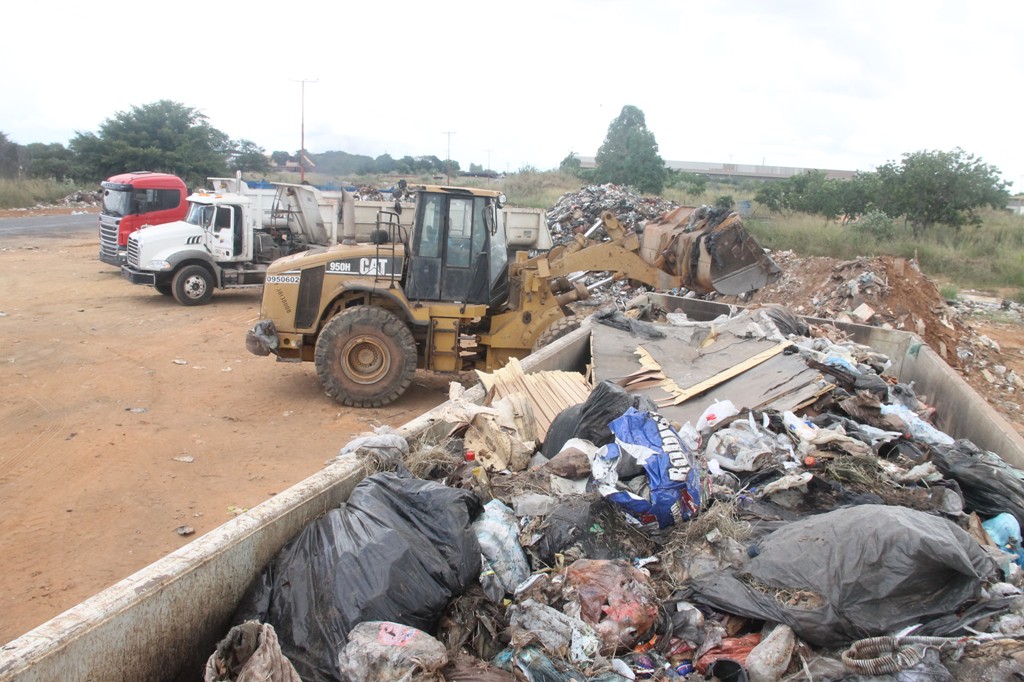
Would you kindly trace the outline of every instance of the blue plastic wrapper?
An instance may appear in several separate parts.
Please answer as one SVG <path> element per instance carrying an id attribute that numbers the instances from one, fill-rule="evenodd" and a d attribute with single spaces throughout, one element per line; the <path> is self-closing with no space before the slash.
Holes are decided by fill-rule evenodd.
<path id="1" fill-rule="evenodd" d="M 629 520 L 646 529 L 664 528 L 694 517 L 699 511 L 701 503 L 701 489 L 700 472 L 694 453 L 687 448 L 678 434 L 663 416 L 655 412 L 643 412 L 630 407 L 623 415 L 608 424 L 615 437 L 614 442 L 603 447 L 594 456 L 592 462 L 593 475 L 603 496 L 623 509 Z M 635 480 L 627 480 L 627 474 L 638 468 L 637 474 L 646 477 L 646 485 L 637 486 Z"/>
<path id="2" fill-rule="evenodd" d="M 981 524 L 990 538 L 1004 551 L 1015 556 L 1015 563 L 1024 568 L 1024 549 L 1022 549 L 1022 541 L 1020 525 L 1015 517 L 1011 514 L 1003 512 Z"/>

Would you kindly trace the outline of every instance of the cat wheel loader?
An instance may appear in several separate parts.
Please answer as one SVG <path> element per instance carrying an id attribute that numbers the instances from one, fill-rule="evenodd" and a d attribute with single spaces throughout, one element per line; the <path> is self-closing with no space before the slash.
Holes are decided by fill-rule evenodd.
<path id="1" fill-rule="evenodd" d="M 502 211 L 505 196 L 496 191 L 442 186 L 405 188 L 416 196 L 413 221 L 399 221 L 401 206 L 379 212 L 376 228 L 360 242 L 347 226 L 341 245 L 284 257 L 272 263 L 267 270 L 259 320 L 246 336 L 247 350 L 257 355 L 275 355 L 280 362 L 313 362 L 326 393 L 344 406 L 377 407 L 390 403 L 404 394 L 417 368 L 452 374 L 474 368 L 491 371 L 550 342 L 580 326 L 567 305 L 588 296 L 587 288 L 572 275 L 583 272 L 609 272 L 663 291 L 683 287 L 701 293 L 741 294 L 776 280 L 781 271 L 743 227 L 737 214 L 719 210 L 680 208 L 644 225 L 642 234 L 626 230 L 610 211 L 586 234 L 576 234 L 572 241 L 531 257 L 529 251 L 510 252 Z M 343 197 L 343 226 L 351 203 Z M 600 226 L 605 234 L 599 239 L 590 237 Z"/>

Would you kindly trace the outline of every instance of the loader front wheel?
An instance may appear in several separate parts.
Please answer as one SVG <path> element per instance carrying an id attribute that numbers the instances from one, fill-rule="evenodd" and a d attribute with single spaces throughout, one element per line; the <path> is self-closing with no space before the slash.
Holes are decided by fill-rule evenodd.
<path id="1" fill-rule="evenodd" d="M 550 325 L 537 339 L 532 350 L 536 351 L 576 330 L 581 326 L 582 322 L 581 318 L 574 316 L 568 316 L 557 320 Z"/>
<path id="2" fill-rule="evenodd" d="M 385 309 L 373 306 L 358 306 L 345 310 L 330 320 L 321 331 L 315 347 L 315 364 L 318 375 L 327 395 L 340 404 L 356 407 L 379 407 L 389 404 L 401 396 L 409 386 L 415 373 L 417 356 L 415 341 L 409 328 L 400 318 Z"/>

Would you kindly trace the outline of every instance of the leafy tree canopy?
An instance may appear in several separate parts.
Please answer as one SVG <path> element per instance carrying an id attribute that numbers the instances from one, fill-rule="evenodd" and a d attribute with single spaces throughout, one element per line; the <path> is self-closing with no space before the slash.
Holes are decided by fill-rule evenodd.
<path id="1" fill-rule="evenodd" d="M 938 223 L 958 228 L 966 224 L 977 224 L 981 221 L 976 210 L 985 206 L 996 208 L 1005 207 L 1008 199 L 1010 182 L 1002 181 L 999 169 L 957 147 L 952 151 L 921 151 L 905 154 L 899 164 L 891 161 L 877 169 L 880 192 L 880 208 L 890 216 L 905 216 L 911 224 L 915 237 Z"/>
<path id="2" fill-rule="evenodd" d="M 616 119 L 610 124 L 607 135 L 596 156 L 596 175 L 599 181 L 633 186 L 641 192 L 657 194 L 663 190 L 666 172 L 664 161 L 658 154 L 658 146 L 652 132 L 647 129 L 643 112 L 635 106 L 625 105 Z"/>
<path id="3" fill-rule="evenodd" d="M 224 176 L 228 171 L 227 161 L 233 146 L 227 135 L 212 126 L 198 110 L 170 100 L 161 101 L 136 107 L 126 112 L 119 112 L 102 123 L 97 134 L 78 132 L 68 145 L 75 156 L 78 179 L 99 180 L 121 172 L 140 170 L 162 171 L 177 174 L 190 186 L 203 186 L 207 177 Z"/>
<path id="4" fill-rule="evenodd" d="M 18 145 L 9 139 L 5 133 L 0 132 L 0 178 L 16 178 L 19 172 Z"/>
<path id="5" fill-rule="evenodd" d="M 242 139 L 233 143 L 229 165 L 230 170 L 235 171 L 255 173 L 267 173 L 271 168 L 271 160 L 266 154 L 264 149 L 250 140 Z"/>

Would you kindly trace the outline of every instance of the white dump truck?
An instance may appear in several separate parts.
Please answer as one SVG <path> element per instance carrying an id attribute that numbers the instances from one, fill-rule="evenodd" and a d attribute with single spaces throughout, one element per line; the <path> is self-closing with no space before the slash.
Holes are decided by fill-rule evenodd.
<path id="1" fill-rule="evenodd" d="M 314 248 L 323 248 L 339 241 L 339 198 L 331 197 L 309 185 L 274 183 L 274 190 L 251 190 L 240 180 L 215 179 L 214 189 L 199 191 L 189 196 L 185 220 L 146 227 L 129 235 L 126 260 L 122 268 L 122 275 L 132 283 L 152 286 L 163 295 L 173 296 L 182 305 L 200 305 L 209 302 L 215 288 L 262 287 L 267 266 L 281 256 Z M 387 214 L 387 220 L 398 222 L 402 219 L 390 204 L 382 202 L 358 202 L 361 220 L 376 222 L 380 210 Z"/>

